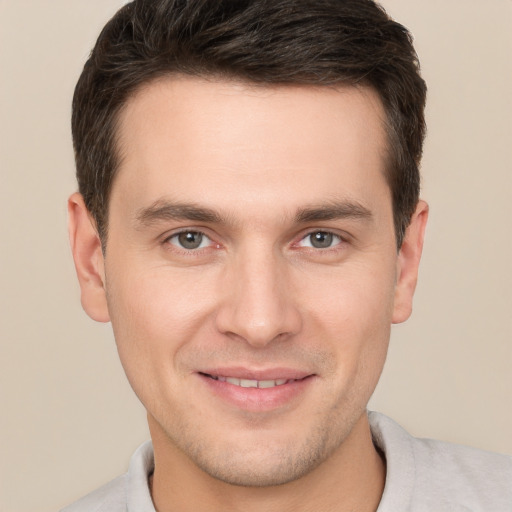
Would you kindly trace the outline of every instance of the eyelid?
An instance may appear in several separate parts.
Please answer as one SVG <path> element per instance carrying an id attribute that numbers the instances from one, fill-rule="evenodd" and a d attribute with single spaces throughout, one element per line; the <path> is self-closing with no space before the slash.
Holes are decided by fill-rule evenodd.
<path id="1" fill-rule="evenodd" d="M 308 249 L 315 251 L 326 252 L 336 250 L 342 245 L 348 244 L 351 238 L 349 234 L 345 233 L 341 233 L 335 229 L 323 228 L 308 228 L 308 230 L 304 232 L 298 237 L 297 241 L 293 243 L 293 246 L 296 247 Z M 306 246 L 301 244 L 302 242 L 315 233 L 322 233 L 329 234 L 338 239 L 338 242 L 333 244 L 334 245 L 324 248 L 317 248 L 310 245 Z"/>
<path id="2" fill-rule="evenodd" d="M 208 234 L 204 228 L 190 227 L 181 227 L 169 233 L 169 232 L 162 236 L 161 241 L 162 245 L 172 245 L 176 250 L 181 251 L 188 253 L 200 252 L 201 251 L 213 247 L 220 248 L 220 244 L 214 240 L 212 236 Z M 177 237 L 181 234 L 191 232 L 200 234 L 210 242 L 207 247 L 203 247 L 195 249 L 187 249 L 176 244 L 171 243 L 171 239 Z"/>
<path id="3" fill-rule="evenodd" d="M 208 249 L 212 247 L 220 249 L 223 245 L 216 241 L 214 237 L 209 233 L 209 229 L 201 227 L 179 227 L 170 232 L 165 233 L 161 238 L 161 245 L 171 245 L 177 250 L 181 250 L 187 253 L 199 252 Z M 292 247 L 302 247 L 316 251 L 327 252 L 330 250 L 336 250 L 338 246 L 350 243 L 352 236 L 346 232 L 341 233 L 335 229 L 323 228 L 306 228 L 296 239 L 296 241 L 292 242 Z M 192 232 L 199 233 L 210 241 L 209 246 L 196 249 L 187 249 L 176 244 L 170 244 L 171 239 L 187 232 Z M 317 248 L 310 246 L 302 246 L 301 243 L 308 237 L 319 232 L 330 234 L 337 238 L 339 241 L 330 247 L 324 248 Z"/>
<path id="4" fill-rule="evenodd" d="M 299 245 L 303 242 L 309 239 L 311 239 L 312 235 L 314 235 L 318 233 L 322 233 L 327 235 L 331 235 L 333 239 L 333 243 L 335 238 L 341 241 L 341 237 L 338 235 L 334 233 L 328 231 L 324 231 L 316 230 L 308 233 L 300 240 L 299 241 Z M 338 245 L 339 242 L 334 244 L 334 245 Z M 329 248 L 333 247 L 332 245 L 327 248 Z"/>

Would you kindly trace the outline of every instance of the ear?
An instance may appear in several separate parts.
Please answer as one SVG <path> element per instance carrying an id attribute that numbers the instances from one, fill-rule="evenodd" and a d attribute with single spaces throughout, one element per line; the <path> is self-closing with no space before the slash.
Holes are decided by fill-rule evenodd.
<path id="1" fill-rule="evenodd" d="M 401 323 L 408 319 L 412 312 L 412 307 L 413 297 L 416 286 L 418 274 L 418 270 L 423 246 L 424 236 L 428 215 L 428 206 L 426 202 L 420 200 L 412 217 L 399 252 L 397 262 L 397 281 L 395 289 L 394 307 L 392 321 L 394 323 Z"/>
<path id="2" fill-rule="evenodd" d="M 93 319 L 100 322 L 106 322 L 110 321 L 107 305 L 105 285 L 104 260 L 100 240 L 95 223 L 85 205 L 83 198 L 79 193 L 75 193 L 68 199 L 68 229 L 71 247 L 76 270 L 81 290 L 81 301 L 83 309 Z"/>

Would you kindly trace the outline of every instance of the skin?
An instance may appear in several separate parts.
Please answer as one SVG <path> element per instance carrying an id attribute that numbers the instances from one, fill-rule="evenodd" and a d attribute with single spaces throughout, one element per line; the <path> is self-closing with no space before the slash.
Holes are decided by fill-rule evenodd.
<path id="1" fill-rule="evenodd" d="M 384 111 L 377 95 L 368 88 L 254 87 L 237 83 L 174 77 L 149 84 L 128 101 L 118 130 L 122 161 L 110 196 L 108 241 L 103 255 L 95 227 L 79 193 L 69 199 L 70 235 L 85 310 L 94 320 L 112 322 L 120 357 L 130 383 L 146 409 L 156 456 L 151 492 L 157 511 L 239 511 L 376 510 L 384 487 L 385 465 L 372 443 L 365 409 L 384 365 L 391 325 L 406 320 L 410 314 L 428 209 L 420 200 L 399 253 L 396 248 L 390 190 L 384 177 L 385 151 Z M 220 384 L 200 373 L 205 371 L 223 373 L 295 371 L 308 378 L 288 385 L 290 395 L 273 402 L 278 393 L 242 390 L 235 402 Z M 179 232 L 204 233 L 199 249 L 183 248 Z M 324 247 L 316 247 L 314 236 L 327 240 Z"/>

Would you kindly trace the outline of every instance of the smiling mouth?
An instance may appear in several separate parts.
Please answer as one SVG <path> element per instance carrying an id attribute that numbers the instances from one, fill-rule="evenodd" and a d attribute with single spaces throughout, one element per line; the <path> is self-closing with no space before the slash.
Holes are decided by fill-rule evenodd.
<path id="1" fill-rule="evenodd" d="M 206 373 L 201 373 L 201 375 L 220 382 L 225 382 L 232 385 L 244 388 L 254 388 L 267 389 L 288 384 L 294 382 L 303 380 L 308 377 L 300 379 L 286 379 L 264 380 L 243 379 L 234 377 L 220 376 L 211 375 Z"/>

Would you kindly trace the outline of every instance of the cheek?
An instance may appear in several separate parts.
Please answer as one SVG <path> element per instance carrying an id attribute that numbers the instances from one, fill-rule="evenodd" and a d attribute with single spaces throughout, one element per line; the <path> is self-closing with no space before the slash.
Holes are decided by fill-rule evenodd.
<path id="1" fill-rule="evenodd" d="M 326 327 L 342 331 L 367 332 L 381 329 L 383 325 L 390 326 L 393 308 L 395 281 L 395 270 L 392 263 L 376 265 L 369 263 L 354 263 L 349 265 L 330 268 L 307 279 L 301 293 L 305 307 L 315 313 Z"/>
<path id="2" fill-rule="evenodd" d="M 179 272 L 161 265 L 153 268 L 146 268 L 136 262 L 132 265 L 127 264 L 125 273 L 120 267 L 107 274 L 109 311 L 114 318 L 113 323 L 118 323 L 123 329 L 123 333 L 136 333 L 150 340 L 173 337 L 183 330 L 192 328 L 194 321 L 201 317 L 204 311 L 211 307 L 204 280 L 200 281 L 191 273 L 184 271 Z"/>
<path id="3" fill-rule="evenodd" d="M 157 268 L 136 272 L 136 265 L 128 266 L 124 269 L 117 267 L 107 273 L 107 296 L 110 315 L 118 351 L 123 367 L 132 386 L 141 400 L 146 403 L 146 398 L 159 392 L 154 389 L 181 370 L 175 365 L 179 358 L 179 352 L 193 340 L 199 337 L 201 331 L 207 329 L 211 306 L 205 293 L 199 293 L 200 283 L 194 283 L 186 276 L 181 276 L 164 268 Z M 154 378 L 148 379 L 149 374 Z"/>
<path id="4" fill-rule="evenodd" d="M 380 373 L 380 368 L 384 362 L 389 339 L 394 297 L 394 277 L 392 262 L 388 265 L 356 264 L 350 266 L 330 269 L 329 276 L 322 279 L 318 276 L 314 283 L 310 283 L 304 288 L 303 292 L 307 298 L 307 314 L 310 318 L 309 326 L 311 339 L 318 338 L 319 332 L 330 345 L 330 349 L 343 369 L 340 375 L 346 379 L 354 379 L 356 374 Z"/>

